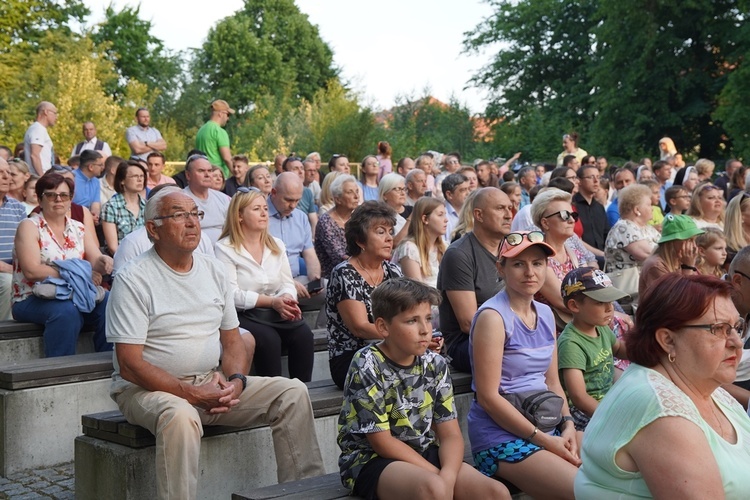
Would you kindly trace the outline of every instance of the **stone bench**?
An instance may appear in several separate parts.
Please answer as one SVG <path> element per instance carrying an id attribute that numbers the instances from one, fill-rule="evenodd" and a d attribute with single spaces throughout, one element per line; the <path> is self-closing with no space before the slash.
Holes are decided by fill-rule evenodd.
<path id="1" fill-rule="evenodd" d="M 0 475 L 5 476 L 24 469 L 49 466 L 68 461 L 73 457 L 73 440 L 79 433 L 78 422 L 82 414 L 111 410 L 116 408 L 108 393 L 113 366 L 111 352 L 102 352 L 60 357 L 29 360 L 9 365 L 0 366 Z"/>
<path id="2" fill-rule="evenodd" d="M 108 412 L 96 415 L 86 415 L 82 418 L 83 434 L 75 439 L 76 498 L 80 500 L 107 498 L 113 500 L 151 498 L 155 496 L 156 488 L 154 436 L 144 429 L 127 423 L 119 412 Z M 226 498 L 234 493 L 277 484 L 276 467 L 270 429 L 266 426 L 239 429 L 220 426 L 205 426 L 201 449 L 198 498 Z M 343 394 L 331 381 L 320 381 L 307 384 L 315 416 L 315 424 L 326 473 L 337 473 L 339 449 L 336 443 L 337 425 Z M 466 417 L 473 394 L 470 389 L 470 375 L 458 373 L 454 377 L 457 410 L 466 442 L 468 443 L 465 425 Z"/>
<path id="3" fill-rule="evenodd" d="M 33 323 L 25 323 L 12 320 L 0 321 L 0 366 L 11 364 L 44 357 L 43 336 L 43 326 Z M 93 353 L 94 349 L 92 338 L 93 332 L 84 330 L 79 336 L 76 350 L 76 354 Z"/>

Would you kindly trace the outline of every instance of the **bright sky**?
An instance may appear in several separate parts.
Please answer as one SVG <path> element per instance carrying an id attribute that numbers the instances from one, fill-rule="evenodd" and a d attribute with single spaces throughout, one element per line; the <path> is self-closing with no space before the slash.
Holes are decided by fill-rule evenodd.
<path id="1" fill-rule="evenodd" d="M 430 88 L 430 94 L 446 103 L 452 94 L 476 113 L 483 111 L 485 106 L 483 93 L 474 88 L 464 89 L 473 73 L 487 61 L 488 55 L 470 56 L 461 53 L 464 32 L 472 29 L 492 13 L 491 6 L 478 0 L 382 0 L 378 1 L 326 0 L 296 0 L 297 5 L 319 29 L 321 36 L 334 51 L 334 62 L 342 71 L 343 78 L 364 97 L 364 102 L 377 110 L 393 106 L 398 95 L 421 96 L 424 88 Z M 153 35 L 163 40 L 168 48 L 176 50 L 199 47 L 210 29 L 219 20 L 242 8 L 243 0 L 219 0 L 211 3 L 203 0 L 161 0 L 141 3 L 141 17 L 153 21 Z M 104 11 L 110 0 L 84 0 L 92 12 L 91 25 L 103 21 Z M 136 6 L 140 2 L 131 0 L 111 0 L 116 10 L 126 5 Z"/>

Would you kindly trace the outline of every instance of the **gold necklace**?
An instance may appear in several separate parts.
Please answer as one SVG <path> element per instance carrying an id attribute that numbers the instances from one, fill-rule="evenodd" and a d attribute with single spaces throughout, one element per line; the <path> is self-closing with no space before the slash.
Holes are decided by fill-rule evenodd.
<path id="1" fill-rule="evenodd" d="M 368 270 L 366 269 L 357 255 L 356 259 L 359 267 L 366 273 L 369 278 L 371 282 L 373 287 L 375 287 L 381 283 L 383 279 L 384 275 L 383 277 L 381 277 L 380 281 L 375 280 Z"/>

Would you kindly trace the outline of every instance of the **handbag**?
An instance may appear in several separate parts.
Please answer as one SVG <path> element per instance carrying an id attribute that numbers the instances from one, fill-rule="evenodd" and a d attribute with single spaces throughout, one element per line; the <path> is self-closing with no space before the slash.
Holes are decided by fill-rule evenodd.
<path id="1" fill-rule="evenodd" d="M 611 280 L 614 287 L 630 295 L 632 303 L 637 303 L 639 287 L 640 273 L 640 269 L 636 266 L 632 266 L 624 269 L 617 269 L 606 274 Z"/>
<path id="2" fill-rule="evenodd" d="M 554 429 L 562 421 L 562 409 L 564 401 L 561 397 L 552 391 L 547 390 L 545 391 L 527 391 L 515 393 L 500 393 L 500 395 L 510 403 L 528 420 L 538 428 L 541 432 L 548 432 Z"/>
<path id="3" fill-rule="evenodd" d="M 284 320 L 281 316 L 274 308 L 263 308 L 257 307 L 245 310 L 239 313 L 244 317 L 254 322 L 279 329 L 293 329 L 305 323 L 304 318 L 297 320 Z"/>

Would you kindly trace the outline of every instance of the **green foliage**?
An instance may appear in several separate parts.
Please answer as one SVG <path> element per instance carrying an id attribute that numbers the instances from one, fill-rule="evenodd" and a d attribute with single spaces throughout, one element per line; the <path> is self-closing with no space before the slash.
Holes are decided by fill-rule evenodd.
<path id="1" fill-rule="evenodd" d="M 84 19 L 90 12 L 81 0 L 3 0 L 0 4 L 0 53 L 6 53 L 17 48 L 35 49 L 48 32 L 60 32 L 68 36 L 72 33 L 70 25 L 74 23 L 82 23 Z"/>
<path id="2" fill-rule="evenodd" d="M 150 34 L 152 22 L 140 18 L 140 6 L 133 8 L 127 6 L 117 13 L 111 5 L 105 10 L 105 20 L 99 24 L 91 36 L 96 45 L 102 49 L 107 58 L 114 62 L 119 78 L 111 86 L 110 92 L 117 97 L 122 96 L 128 83 L 133 80 L 146 84 L 150 92 L 158 92 L 154 111 L 157 116 L 164 113 L 173 106 L 178 89 L 178 78 L 181 74 L 179 58 L 166 50 L 161 40 Z"/>
<path id="3" fill-rule="evenodd" d="M 540 152 L 559 149 L 558 135 L 575 129 L 581 134 L 581 146 L 590 152 L 634 158 L 656 153 L 658 140 L 665 135 L 673 138 L 680 151 L 688 155 L 727 156 L 731 146 L 719 119 L 733 124 L 732 134 L 741 141 L 749 127 L 740 125 L 739 115 L 727 108 L 728 104 L 746 100 L 742 79 L 733 77 L 750 49 L 750 33 L 744 26 L 747 0 L 636 1 L 600 0 L 569 2 L 562 0 L 491 0 L 496 14 L 466 35 L 465 46 L 470 52 L 491 48 L 498 50 L 491 63 L 474 76 L 473 83 L 490 91 L 488 116 L 505 119 L 501 128 L 506 136 L 525 137 L 524 128 L 543 119 L 549 124 L 562 127 L 552 133 L 546 125 L 536 130 L 546 132 L 552 146 L 539 148 Z M 734 83 L 722 93 L 729 82 Z"/>
<path id="4" fill-rule="evenodd" d="M 204 82 L 212 95 L 223 98 L 243 113 L 249 110 L 261 96 L 282 94 L 311 101 L 318 90 L 324 87 L 330 79 L 337 77 L 337 72 L 333 67 L 332 51 L 320 37 L 317 28 L 309 22 L 307 15 L 301 13 L 292 0 L 246 0 L 244 8 L 233 15 L 223 20 L 210 30 L 208 36 L 193 65 L 193 78 Z"/>

